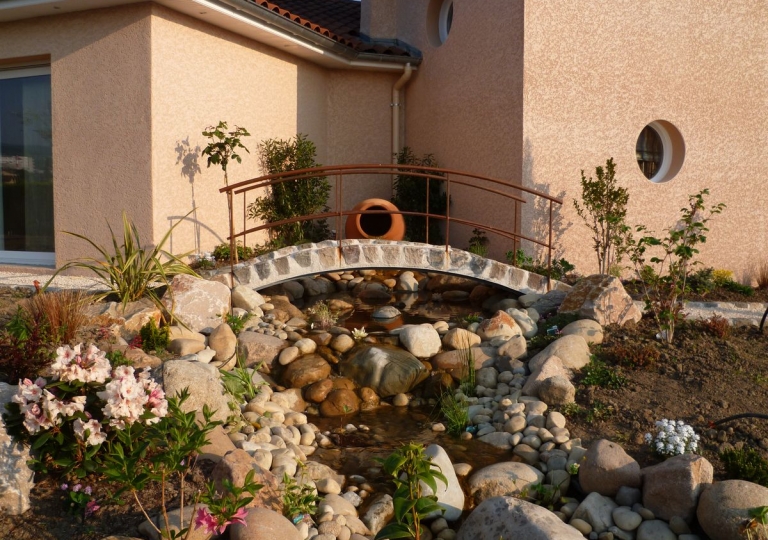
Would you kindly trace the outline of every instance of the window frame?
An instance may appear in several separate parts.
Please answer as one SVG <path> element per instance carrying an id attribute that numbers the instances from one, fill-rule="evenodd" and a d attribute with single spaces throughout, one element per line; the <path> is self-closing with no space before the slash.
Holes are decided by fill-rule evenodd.
<path id="1" fill-rule="evenodd" d="M 54 228 L 54 251 L 50 252 L 18 251 L 0 250 L 0 264 L 24 265 L 35 266 L 55 267 L 55 226 Z M 26 66 L 10 65 L 7 67 L 0 65 L 0 80 L 49 75 L 47 76 L 51 77 L 51 67 L 49 63 L 44 65 L 30 65 Z"/>

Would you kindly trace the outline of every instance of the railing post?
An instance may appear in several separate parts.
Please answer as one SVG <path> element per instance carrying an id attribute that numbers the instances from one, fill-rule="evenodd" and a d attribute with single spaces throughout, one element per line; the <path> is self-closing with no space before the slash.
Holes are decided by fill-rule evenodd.
<path id="1" fill-rule="evenodd" d="M 445 250 L 447 254 L 449 247 L 450 221 L 451 192 L 451 187 L 450 174 L 446 173 L 446 223 L 445 246 Z"/>
<path id="2" fill-rule="evenodd" d="M 425 243 L 429 244 L 429 230 L 430 196 L 430 179 L 428 176 L 426 179 L 426 215 L 427 213 L 425 224 L 426 222 L 425 235 Z"/>
<path id="3" fill-rule="evenodd" d="M 549 203 L 549 220 L 548 243 L 548 261 L 547 290 L 550 291 L 551 290 L 551 286 L 552 260 L 552 245 L 553 239 L 552 237 L 553 233 L 552 229 L 553 217 L 553 210 L 552 201 L 550 198 Z"/>
<path id="4" fill-rule="evenodd" d="M 233 191 L 230 189 L 227 193 L 229 220 L 230 253 L 230 274 L 231 286 L 234 287 L 234 266 L 237 262 L 237 253 L 234 232 L 233 198 Z"/>
<path id="5" fill-rule="evenodd" d="M 339 173 L 337 173 L 336 178 L 336 207 L 337 213 L 336 240 L 340 249 L 341 232 L 342 224 L 342 209 L 341 204 L 343 192 L 342 191 L 342 175 Z"/>

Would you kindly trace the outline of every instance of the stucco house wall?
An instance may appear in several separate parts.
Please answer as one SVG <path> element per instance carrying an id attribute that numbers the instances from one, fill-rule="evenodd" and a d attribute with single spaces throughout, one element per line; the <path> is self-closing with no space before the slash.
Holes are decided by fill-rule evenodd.
<path id="1" fill-rule="evenodd" d="M 176 228 L 167 247 L 175 253 L 206 251 L 225 240 L 228 233 L 227 200 L 218 190 L 224 183 L 221 167 L 208 167 L 200 152 L 207 142 L 201 131 L 221 120 L 246 127 L 252 135 L 244 140 L 251 153 L 242 152 L 243 163 L 229 165 L 230 184 L 263 174 L 258 159 L 258 142 L 268 138 L 286 138 L 305 132 L 317 146 L 319 163 L 386 162 L 390 160 L 390 92 L 397 75 L 358 71 L 352 72 L 331 70 L 151 2 L 0 24 L 0 61 L 15 62 L 26 57 L 49 55 L 51 65 L 56 265 L 89 253 L 85 244 L 60 232 L 65 230 L 87 235 L 103 245 L 109 242 L 107 222 L 120 234 L 120 211 L 127 210 L 146 242 L 159 241 L 173 224 L 195 208 L 195 212 Z M 388 183 L 382 182 L 375 188 L 348 189 L 347 201 L 378 193 L 389 194 Z M 243 200 L 235 203 L 240 220 Z"/>
<path id="2" fill-rule="evenodd" d="M 50 56 L 56 259 L 57 266 L 76 256 L 84 254 L 83 242 L 61 232 L 70 231 L 87 234 L 101 244 L 109 240 L 106 222 L 120 232 L 121 209 L 127 209 L 138 225 L 143 238 L 151 239 L 155 233 L 152 222 L 153 206 L 151 180 L 151 67 L 149 3 L 130 6 L 0 24 L 0 61 L 7 63 L 34 56 Z"/>
<path id="3" fill-rule="evenodd" d="M 751 263 L 768 257 L 768 227 L 764 213 L 768 196 L 759 186 L 768 173 L 764 155 L 768 117 L 768 82 L 765 68 L 768 55 L 768 6 L 744 0 L 722 6 L 694 1 L 652 0 L 639 9 L 633 2 L 602 3 L 577 1 L 465 0 L 453 3 L 453 25 L 444 44 L 436 40 L 436 14 L 444 0 L 398 1 L 397 35 L 421 50 L 425 59 L 406 91 L 406 143 L 419 152 L 433 152 L 442 166 L 492 175 L 564 198 L 565 203 L 555 215 L 557 255 L 567 257 L 583 273 L 596 272 L 597 264 L 588 230 L 575 212 L 572 199 L 580 196 L 580 170 L 594 177 L 594 168 L 613 156 L 617 166 L 619 182 L 630 190 L 629 221 L 659 230 L 674 223 L 689 195 L 709 187 L 711 203 L 725 202 L 729 209 L 716 218 L 700 256 L 707 265 L 734 270 L 742 278 Z M 685 157 L 680 173 L 666 183 L 652 183 L 641 173 L 634 154 L 638 135 L 647 124 L 659 120 L 670 122 L 683 136 Z M 463 197 L 453 210 L 507 225 L 517 217 L 523 233 L 544 239 L 547 221 L 546 204 L 524 206 L 521 218 L 495 197 Z M 491 237 L 491 254 L 500 258 L 508 247 L 501 238 Z M 467 230 L 452 234 L 459 246 L 469 235 Z"/>
<path id="4" fill-rule="evenodd" d="M 768 121 L 768 5 L 745 0 L 714 4 L 692 0 L 656 0 L 644 3 L 641 10 L 634 2 L 612 2 L 608 10 L 603 3 L 553 0 L 525 2 L 524 145 L 523 184 L 546 187 L 553 193 L 565 193 L 567 200 L 562 213 L 563 234 L 559 237 L 567 256 L 583 273 L 597 269 L 588 232 L 573 210 L 572 198 L 580 196 L 580 169 L 592 170 L 613 156 L 621 184 L 630 191 L 629 220 L 659 230 L 673 223 L 690 195 L 708 187 L 711 192 L 710 202 L 725 202 L 729 207 L 713 221 L 707 243 L 702 247 L 701 256 L 707 265 L 743 273 L 751 262 L 764 260 L 768 253 L 766 211 L 768 196 L 762 186 L 768 175 L 765 153 Z M 656 120 L 667 120 L 681 132 L 685 143 L 685 161 L 678 175 L 667 183 L 654 184 L 645 178 L 637 166 L 635 152 L 636 139 L 645 125 Z"/>
<path id="5" fill-rule="evenodd" d="M 398 36 L 422 51 L 424 60 L 406 89 L 406 143 L 418 154 L 433 153 L 441 167 L 468 171 L 497 178 L 520 185 L 522 173 L 522 141 L 523 1 L 467 0 L 454 3 L 453 25 L 446 41 L 440 45 L 436 37 L 436 11 L 441 1 L 399 1 Z M 510 230 L 516 219 L 514 202 L 458 186 L 452 193 L 452 216 L 479 221 Z M 512 248 L 512 241 L 490 234 L 490 255 L 503 259 L 505 251 Z M 454 226 L 451 231 L 452 246 L 466 247 L 473 231 L 467 226 Z"/>

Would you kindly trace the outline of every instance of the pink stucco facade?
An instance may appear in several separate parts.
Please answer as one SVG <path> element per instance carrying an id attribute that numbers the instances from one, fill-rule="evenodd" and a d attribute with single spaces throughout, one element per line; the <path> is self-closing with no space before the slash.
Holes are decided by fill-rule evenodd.
<path id="1" fill-rule="evenodd" d="M 84 234 L 101 244 L 109 243 L 108 222 L 120 235 L 122 210 L 129 213 L 146 242 L 159 241 L 171 226 L 195 208 L 194 213 L 176 228 L 167 247 L 175 253 L 206 251 L 225 240 L 228 233 L 226 198 L 217 190 L 225 184 L 220 167 L 208 167 L 200 152 L 207 142 L 200 132 L 221 120 L 246 127 L 252 136 L 244 141 L 251 153 L 242 153 L 243 163 L 229 166 L 230 183 L 262 175 L 257 148 L 258 142 L 272 137 L 285 139 L 304 132 L 317 146 L 319 163 L 386 162 L 390 160 L 391 87 L 397 76 L 391 73 L 332 70 L 149 1 L 142 3 L 0 23 L 0 63 L 22 65 L 29 57 L 50 57 L 51 68 L 56 266 L 82 255 L 94 255 L 83 242 L 63 233 L 69 231 Z M 352 202 L 365 194 L 351 192 L 346 197 Z M 379 190 L 389 195 L 389 184 Z"/>
<path id="2" fill-rule="evenodd" d="M 580 173 L 615 158 L 620 183 L 630 191 L 629 221 L 658 230 L 673 223 L 688 195 L 709 187 L 712 202 L 725 202 L 729 208 L 717 218 L 701 255 L 707 265 L 734 270 L 743 279 L 750 264 L 768 257 L 767 196 L 761 187 L 768 165 L 762 157 L 768 144 L 768 5 L 750 0 L 736 0 L 717 6 L 695 0 L 650 0 L 640 10 L 636 2 L 587 2 L 576 0 L 455 0 L 452 27 L 441 45 L 436 21 L 445 0 L 362 0 L 360 31 L 378 39 L 399 39 L 421 52 L 422 60 L 402 92 L 401 141 L 420 154 L 433 153 L 441 166 L 487 175 L 564 198 L 565 203 L 555 214 L 558 255 L 567 257 L 584 274 L 597 269 L 587 229 L 576 215 L 571 201 L 580 194 Z M 173 1 L 143 2 L 0 23 L 0 64 L 23 63 L 25 58 L 50 57 L 53 119 L 54 200 L 57 265 L 84 253 L 82 244 L 60 231 L 82 232 L 103 243 L 108 239 L 105 222 L 118 226 L 121 210 L 127 210 L 147 239 L 159 240 L 170 226 L 195 207 L 197 212 L 174 232 L 171 248 L 176 252 L 209 250 L 227 237 L 227 215 L 220 168 L 207 168 L 199 150 L 206 144 L 200 131 L 222 119 L 249 128 L 251 153 L 230 168 L 231 183 L 261 175 L 256 146 L 261 140 L 305 133 L 318 145 L 318 161 L 325 164 L 390 162 L 391 158 L 392 88 L 402 71 L 401 65 L 387 71 L 368 65 L 358 69 L 341 69 L 294 54 L 295 48 L 263 42 L 173 9 Z M 637 167 L 634 145 L 643 126 L 658 120 L 671 123 L 681 133 L 685 154 L 679 172 L 669 182 L 653 183 Z M 534 204 L 517 211 L 512 203 L 458 189 L 453 194 L 452 215 L 505 228 L 517 225 L 524 234 L 544 235 L 546 218 Z M 345 194 L 345 207 L 367 196 L 390 197 L 390 183 L 361 181 Z M 451 230 L 452 245 L 465 248 L 472 231 L 459 227 Z M 491 235 L 491 255 L 501 257 L 513 244 Z"/>
<path id="3" fill-rule="evenodd" d="M 442 165 L 492 175 L 566 199 L 556 218 L 559 253 L 575 263 L 583 274 L 598 269 L 588 230 L 575 213 L 572 200 L 580 195 L 580 170 L 594 176 L 594 168 L 613 156 L 621 185 L 630 190 L 629 223 L 646 225 L 658 231 L 674 223 L 689 195 L 708 187 L 711 202 L 725 202 L 729 208 L 712 223 L 712 230 L 700 256 L 707 265 L 735 270 L 737 277 L 746 279 L 750 264 L 768 257 L 768 220 L 764 213 L 768 197 L 761 186 L 768 173 L 765 155 L 768 120 L 768 32 L 768 6 L 747 0 L 720 5 L 691 1 L 656 0 L 639 5 L 635 2 L 621 2 L 466 0 L 454 3 L 453 25 L 447 40 L 437 47 L 430 38 L 430 10 L 442 1 L 399 2 L 398 32 L 424 52 L 424 61 L 407 92 L 408 143 L 421 152 L 433 152 Z M 678 174 L 668 182 L 654 183 L 645 178 L 636 164 L 635 144 L 643 127 L 657 119 L 674 124 L 684 140 L 685 158 Z M 461 211 L 475 216 L 489 214 L 509 221 L 509 211 L 491 197 L 462 199 Z M 522 232 L 541 235 L 547 218 L 529 208 L 521 216 Z M 509 246 L 502 238 L 492 238 L 491 251 L 499 257 Z"/>

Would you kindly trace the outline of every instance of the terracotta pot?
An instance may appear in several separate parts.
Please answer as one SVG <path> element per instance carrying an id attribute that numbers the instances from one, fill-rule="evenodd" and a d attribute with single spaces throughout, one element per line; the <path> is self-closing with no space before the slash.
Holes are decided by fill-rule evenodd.
<path id="1" fill-rule="evenodd" d="M 347 216 L 345 231 L 347 239 L 380 239 L 398 241 L 404 239 L 405 229 L 404 220 L 402 214 L 371 214 L 365 215 L 359 214 Z M 379 210 L 398 211 L 397 207 L 387 200 L 373 198 L 361 201 L 353 209 L 354 211 L 363 210 Z"/>

